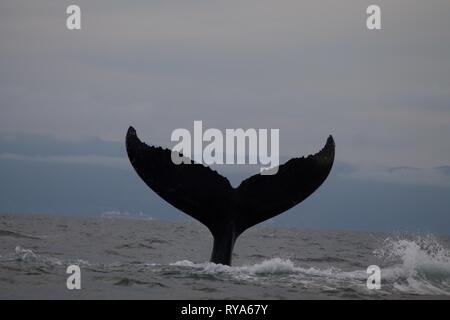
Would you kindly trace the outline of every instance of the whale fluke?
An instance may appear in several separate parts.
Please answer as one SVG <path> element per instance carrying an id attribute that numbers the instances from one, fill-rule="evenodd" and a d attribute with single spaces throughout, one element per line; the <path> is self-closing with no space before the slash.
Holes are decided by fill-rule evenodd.
<path id="1" fill-rule="evenodd" d="M 129 127 L 126 137 L 126 149 L 130 162 L 141 179 L 157 194 L 176 208 L 196 219 L 205 225 L 213 235 L 214 241 L 211 262 L 227 265 L 231 265 L 232 252 L 236 238 L 247 229 L 257 224 L 282 213 L 300 203 L 310 195 L 325 181 L 331 170 L 334 161 L 335 145 L 333 138 L 329 136 L 323 149 L 316 154 L 300 158 L 293 158 L 278 167 L 277 173 L 273 175 L 265 175 L 257 174 L 243 181 L 237 188 L 233 188 L 228 180 L 215 171 L 201 164 L 173 164 L 171 156 L 173 151 L 159 147 L 149 146 L 139 140 L 134 127 Z"/>

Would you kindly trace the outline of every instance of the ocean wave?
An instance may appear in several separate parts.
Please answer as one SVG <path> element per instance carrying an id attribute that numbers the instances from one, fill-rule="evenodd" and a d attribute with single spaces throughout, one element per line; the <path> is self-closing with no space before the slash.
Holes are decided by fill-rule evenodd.
<path id="1" fill-rule="evenodd" d="M 126 219 L 141 220 L 145 220 L 152 221 L 156 219 L 142 212 L 134 213 L 133 213 L 125 211 L 126 212 L 118 211 L 108 211 L 101 214 L 101 218 L 114 219 Z"/>
<path id="2" fill-rule="evenodd" d="M 327 265 L 321 267 L 294 263 L 292 260 L 278 257 L 263 260 L 257 263 L 234 266 L 229 266 L 207 262 L 194 262 L 187 260 L 182 260 L 167 264 L 142 261 L 120 261 L 106 264 L 90 262 L 80 259 L 60 259 L 37 253 L 32 250 L 17 246 L 12 254 L 0 256 L 0 262 L 19 262 L 21 267 L 36 266 L 63 267 L 74 264 L 91 271 L 113 276 L 117 274 L 140 275 L 139 281 L 147 281 L 143 275 L 157 279 L 179 278 L 192 279 L 203 279 L 213 281 L 225 282 L 230 281 L 243 284 L 250 283 L 265 284 L 279 286 L 299 286 L 306 289 L 311 289 L 327 292 L 349 292 L 363 296 L 378 294 L 386 295 L 393 294 L 434 295 L 450 295 L 450 251 L 433 236 L 410 238 L 387 238 L 383 243 L 380 248 L 374 251 L 374 256 L 378 261 L 381 271 L 381 290 L 372 291 L 367 288 L 366 283 L 368 275 L 366 269 L 346 270 L 335 267 L 331 262 Z M 140 284 L 135 281 L 122 282 L 118 281 L 118 285 L 129 285 Z"/>
<path id="3" fill-rule="evenodd" d="M 312 267 L 308 268 L 297 266 L 289 259 L 284 259 L 277 257 L 276 258 L 268 259 L 256 264 L 240 266 L 228 266 L 209 262 L 199 263 L 195 263 L 188 260 L 178 261 L 170 264 L 170 266 L 188 268 L 194 273 L 217 274 L 227 274 L 237 279 L 258 280 L 269 280 L 273 277 L 280 281 L 280 278 L 285 278 L 290 281 L 302 282 L 312 278 L 320 278 L 320 280 L 327 280 L 350 281 L 355 284 L 354 280 L 360 280 L 364 280 L 368 277 L 365 271 L 359 270 L 347 272 L 333 267 L 322 269 Z M 359 285 L 363 283 L 359 281 Z"/>
<path id="4" fill-rule="evenodd" d="M 29 235 L 15 231 L 7 230 L 0 229 L 0 237 L 4 236 L 5 237 L 21 238 L 37 240 L 41 239 L 40 237 L 34 236 Z"/>
<path id="5" fill-rule="evenodd" d="M 417 295 L 450 295 L 450 251 L 433 236 L 411 238 L 387 238 L 381 247 L 374 251 L 374 256 L 380 260 L 382 290 L 377 291 L 383 294 L 396 293 L 403 293 Z M 326 268 L 310 267 L 304 267 L 294 264 L 290 259 L 272 258 L 255 264 L 231 267 L 208 262 L 202 263 L 196 263 L 186 260 L 180 261 L 170 264 L 171 266 L 187 268 L 194 274 L 226 274 L 238 279 L 256 280 L 261 281 L 274 278 L 279 282 L 280 278 L 285 278 L 286 282 L 307 284 L 308 286 L 340 289 L 352 287 L 368 293 L 366 283 L 368 276 L 366 269 L 346 271 L 332 266 Z"/>
<path id="6" fill-rule="evenodd" d="M 382 276 L 392 283 L 393 287 L 402 292 L 417 294 L 429 294 L 450 295 L 450 251 L 443 245 L 432 235 L 428 235 L 423 237 L 409 238 L 387 238 L 382 247 L 373 253 L 390 265 L 382 270 Z"/>
<path id="7" fill-rule="evenodd" d="M 33 250 L 24 248 L 20 246 L 16 246 L 14 255 L 9 257 L 9 261 L 13 260 L 22 262 L 26 262 L 38 264 L 43 264 L 51 266 L 62 266 L 66 264 L 63 261 L 57 258 L 51 257 L 46 256 L 35 253 Z M 80 260 L 77 260 L 76 263 L 82 265 L 84 261 Z"/>

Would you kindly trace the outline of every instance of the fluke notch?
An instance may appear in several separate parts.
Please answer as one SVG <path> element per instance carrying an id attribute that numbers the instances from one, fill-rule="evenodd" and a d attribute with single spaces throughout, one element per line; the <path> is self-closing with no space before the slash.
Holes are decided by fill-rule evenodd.
<path id="1" fill-rule="evenodd" d="M 139 176 L 153 191 L 176 208 L 196 219 L 205 225 L 210 231 L 214 238 L 214 242 L 211 261 L 218 264 L 231 265 L 232 252 L 236 239 L 247 229 L 257 224 L 282 213 L 300 203 L 310 195 L 325 181 L 331 170 L 334 161 L 335 145 L 333 138 L 329 136 L 323 149 L 316 154 L 298 158 L 293 158 L 279 166 L 277 174 L 271 175 L 265 175 L 257 174 L 243 181 L 237 188 L 233 188 L 227 178 L 222 176 L 215 171 L 201 164 L 174 164 L 171 159 L 171 150 L 147 145 L 139 140 L 135 128 L 129 127 L 126 137 L 126 147 L 129 160 Z"/>

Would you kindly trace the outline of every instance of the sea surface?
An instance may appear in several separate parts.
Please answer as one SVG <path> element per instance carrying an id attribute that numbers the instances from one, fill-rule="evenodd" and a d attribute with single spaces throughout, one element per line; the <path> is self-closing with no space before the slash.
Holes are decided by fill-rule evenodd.
<path id="1" fill-rule="evenodd" d="M 441 236 L 425 235 L 419 236 L 354 232 L 306 230 L 257 226 L 245 232 L 237 241 L 233 257 L 233 267 L 218 265 L 208 262 L 212 245 L 212 237 L 204 226 L 194 221 L 186 223 L 161 221 L 117 214 L 109 214 L 98 218 L 77 218 L 19 215 L 0 215 L 0 299 L 269 299 L 412 299 L 425 298 L 450 299 L 450 238 Z M 67 290 L 67 266 L 77 264 L 81 271 L 81 290 Z M 367 288 L 367 268 L 371 265 L 378 265 L 381 270 L 381 288 L 373 291 Z"/>

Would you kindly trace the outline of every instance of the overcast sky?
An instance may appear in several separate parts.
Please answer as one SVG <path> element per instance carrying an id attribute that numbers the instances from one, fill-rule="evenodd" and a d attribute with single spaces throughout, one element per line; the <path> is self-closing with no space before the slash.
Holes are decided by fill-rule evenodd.
<path id="1" fill-rule="evenodd" d="M 427 168 L 450 164 L 450 4 L 449 0 L 341 1 L 292 0 L 154 1 L 75 1 L 82 9 L 82 31 L 70 31 L 65 28 L 66 7 L 74 1 L 14 1 L 0 1 L 0 130 L 4 133 L 44 133 L 65 139 L 92 136 L 118 141 L 122 141 L 128 125 L 133 124 L 145 141 L 170 146 L 170 134 L 174 128 L 191 128 L 194 120 L 203 120 L 205 127 L 228 128 L 279 128 L 281 154 L 298 155 L 317 151 L 331 132 L 336 139 L 338 160 L 362 166 L 409 166 Z M 374 2 L 382 7 L 382 31 L 368 31 L 365 25 L 366 7 Z"/>
<path id="2" fill-rule="evenodd" d="M 308 154 L 320 150 L 329 134 L 333 134 L 337 145 L 336 163 L 326 183 L 306 201 L 275 220 L 282 224 L 325 229 L 338 228 L 361 230 L 413 230 L 448 233 L 450 229 L 450 62 L 450 0 L 335 1 L 267 0 L 91 1 L 11 1 L 0 1 L 0 212 L 98 215 L 110 211 L 144 213 L 160 219 L 187 217 L 151 193 L 133 171 L 125 156 L 124 137 L 129 124 L 135 126 L 142 139 L 148 143 L 172 146 L 170 135 L 175 128 L 192 128 L 194 120 L 202 120 L 205 128 L 280 128 L 280 152 L 284 157 Z M 379 4 L 382 10 L 382 31 L 366 30 L 366 9 L 369 4 Z M 66 7 L 74 3 L 80 5 L 82 12 L 82 31 L 66 30 Z M 247 173 L 235 167 L 223 172 L 236 186 Z"/>

